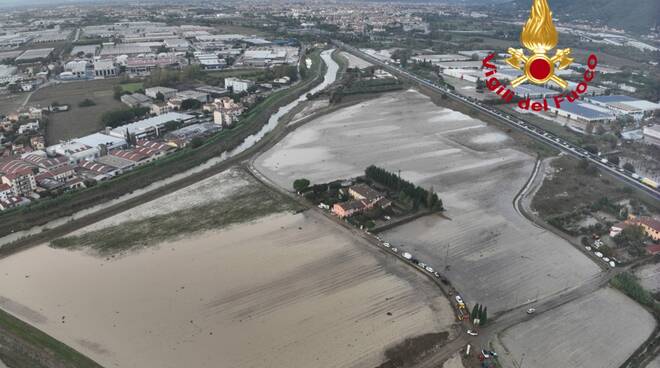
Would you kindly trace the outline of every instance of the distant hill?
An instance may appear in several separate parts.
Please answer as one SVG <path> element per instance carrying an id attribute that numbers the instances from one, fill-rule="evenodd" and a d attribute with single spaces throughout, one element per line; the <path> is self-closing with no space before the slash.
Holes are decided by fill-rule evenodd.
<path id="1" fill-rule="evenodd" d="M 555 16 L 562 20 L 575 19 L 580 19 L 600 22 L 601 24 L 616 28 L 619 28 L 639 33 L 648 33 L 649 29 L 660 26 L 660 0 L 655 0 L 548 0 L 549 4 L 552 9 Z M 521 7 L 527 9 L 531 8 L 531 0 L 514 0 L 514 4 L 519 8 Z"/>

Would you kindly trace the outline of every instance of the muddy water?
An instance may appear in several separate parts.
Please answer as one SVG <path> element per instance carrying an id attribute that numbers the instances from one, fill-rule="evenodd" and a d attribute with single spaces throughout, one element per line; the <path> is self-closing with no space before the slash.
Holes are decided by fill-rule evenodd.
<path id="1" fill-rule="evenodd" d="M 336 229 L 318 214 L 276 214 L 257 221 L 168 243 L 120 258 L 104 260 L 82 252 L 52 249 L 46 246 L 35 247 L 0 261 L 0 289 L 6 299 L 0 300 L 0 307 L 75 348 L 107 367 L 338 367 L 377 366 L 384 358 L 384 350 L 408 337 L 447 330 L 453 319 L 450 306 L 429 283 L 400 264 Z"/>

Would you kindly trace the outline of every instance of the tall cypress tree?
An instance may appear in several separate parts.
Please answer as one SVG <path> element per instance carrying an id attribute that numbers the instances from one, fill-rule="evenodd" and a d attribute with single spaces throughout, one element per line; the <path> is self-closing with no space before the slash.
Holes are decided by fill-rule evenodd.
<path id="1" fill-rule="evenodd" d="M 478 316 L 478 312 L 479 304 L 475 304 L 471 312 L 470 316 L 472 322 Z"/>

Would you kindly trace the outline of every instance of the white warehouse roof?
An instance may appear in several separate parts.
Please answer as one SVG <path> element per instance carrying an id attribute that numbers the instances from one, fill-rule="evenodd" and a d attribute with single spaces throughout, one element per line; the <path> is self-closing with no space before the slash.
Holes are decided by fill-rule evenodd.
<path id="1" fill-rule="evenodd" d="M 112 149 L 116 148 L 121 147 L 127 144 L 126 140 L 124 138 L 120 138 L 101 133 L 94 133 L 86 136 L 74 139 L 75 142 L 81 143 L 91 147 L 95 147 L 101 145 L 101 144 L 105 145 L 108 149 Z"/>
<path id="2" fill-rule="evenodd" d="M 195 117 L 192 115 L 173 112 L 169 112 L 164 114 L 142 120 L 132 123 L 120 126 L 111 130 L 109 134 L 110 134 L 116 137 L 125 137 L 127 129 L 130 134 L 139 134 L 145 131 L 161 127 L 166 123 L 172 121 L 186 121 Z"/>

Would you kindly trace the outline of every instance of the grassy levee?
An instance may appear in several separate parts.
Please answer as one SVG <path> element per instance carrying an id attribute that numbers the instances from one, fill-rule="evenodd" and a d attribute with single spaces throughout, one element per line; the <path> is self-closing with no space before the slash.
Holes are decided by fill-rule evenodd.
<path id="1" fill-rule="evenodd" d="M 339 67 L 336 79 L 337 81 L 341 81 L 345 72 L 347 70 L 349 63 L 348 59 L 342 55 L 341 56 L 341 51 L 338 49 L 331 54 L 332 58 L 339 66 Z"/>
<path id="2" fill-rule="evenodd" d="M 44 199 L 35 202 L 31 205 L 0 213 L 0 236 L 4 236 L 16 231 L 26 230 L 33 226 L 42 225 L 59 218 L 71 215 L 86 208 L 106 202 L 125 194 L 199 165 L 214 157 L 234 148 L 243 142 L 245 138 L 259 131 L 277 109 L 293 101 L 315 86 L 322 82 L 325 67 L 320 57 L 320 49 L 311 52 L 312 68 L 300 82 L 290 88 L 273 93 L 257 105 L 237 123 L 235 127 L 220 132 L 195 149 L 187 148 L 113 179 L 83 190 L 64 194 L 54 198 Z M 3 252 L 12 250 L 6 246 L 1 248 Z"/>
<path id="3" fill-rule="evenodd" d="M 100 365 L 68 346 L 22 321 L 5 312 L 0 309 L 0 358 L 10 367 L 49 368 L 53 367 L 62 368 L 100 368 Z"/>
<path id="4" fill-rule="evenodd" d="M 287 211 L 293 211 L 302 209 L 299 205 L 280 194 L 266 188 L 255 182 L 228 197 L 199 206 L 180 210 L 165 214 L 127 222 L 78 235 L 69 236 L 53 240 L 50 245 L 55 248 L 78 249 L 90 249 L 96 254 L 103 256 L 145 247 L 178 238 L 184 234 L 197 233 L 213 229 L 219 229 L 232 224 L 251 221 L 270 214 Z"/>

